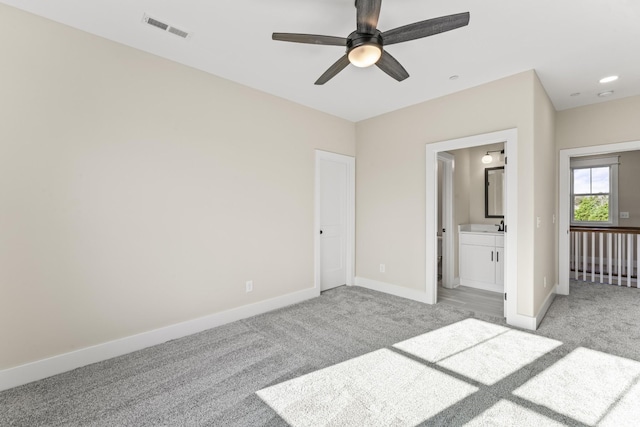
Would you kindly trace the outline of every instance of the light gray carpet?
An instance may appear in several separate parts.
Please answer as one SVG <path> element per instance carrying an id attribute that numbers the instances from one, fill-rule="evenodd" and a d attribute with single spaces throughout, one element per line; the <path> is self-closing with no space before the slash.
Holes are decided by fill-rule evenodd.
<path id="1" fill-rule="evenodd" d="M 640 329 L 637 325 L 640 302 L 640 290 L 612 286 L 572 283 L 570 297 L 557 297 L 536 334 L 562 343 L 513 372 L 487 382 L 475 380 L 449 366 L 432 363 L 393 345 L 470 318 L 505 326 L 501 319 L 444 305 L 430 306 L 356 287 L 342 287 L 325 293 L 319 298 L 86 367 L 0 393 L 0 426 L 87 425 L 94 426 L 201 425 L 230 426 L 283 426 L 287 423 L 255 393 L 260 390 L 381 350 L 403 356 L 472 386 L 476 391 L 423 420 L 421 425 L 494 425 L 497 420 L 536 424 L 585 425 L 621 418 L 624 426 L 626 412 L 604 413 L 614 406 L 633 405 L 628 397 L 612 396 L 603 410 L 593 414 L 583 413 L 580 405 L 555 407 L 539 391 L 574 375 L 571 370 L 559 372 L 557 367 L 581 354 L 594 354 L 593 363 L 584 365 L 592 370 L 602 352 L 630 360 L 627 364 L 640 360 Z M 513 408 L 527 408 L 525 414 Z"/>

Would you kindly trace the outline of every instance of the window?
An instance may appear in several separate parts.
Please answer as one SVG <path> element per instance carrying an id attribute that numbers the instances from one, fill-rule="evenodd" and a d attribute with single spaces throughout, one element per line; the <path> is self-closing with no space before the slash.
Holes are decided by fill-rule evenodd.
<path id="1" fill-rule="evenodd" d="M 571 159 L 571 198 L 572 202 L 571 211 L 572 225 L 617 225 L 617 200 L 618 156 L 614 157 L 582 159 Z"/>

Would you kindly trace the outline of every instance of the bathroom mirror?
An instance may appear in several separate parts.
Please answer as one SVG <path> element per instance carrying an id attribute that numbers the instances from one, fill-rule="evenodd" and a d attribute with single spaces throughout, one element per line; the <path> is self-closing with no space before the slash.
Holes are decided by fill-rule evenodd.
<path id="1" fill-rule="evenodd" d="M 504 183 L 504 166 L 501 167 L 485 168 L 485 218 L 504 218 L 504 197 L 503 197 L 505 188 Z"/>

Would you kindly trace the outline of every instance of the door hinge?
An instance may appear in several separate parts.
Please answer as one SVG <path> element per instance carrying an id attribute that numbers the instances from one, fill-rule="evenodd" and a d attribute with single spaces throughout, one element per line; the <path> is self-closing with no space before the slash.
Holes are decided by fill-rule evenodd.
<path id="1" fill-rule="evenodd" d="M 505 165 L 509 162 L 507 161 L 508 159 L 508 157 L 505 156 Z"/>
<path id="2" fill-rule="evenodd" d="M 504 225 L 504 233 L 507 233 L 507 225 Z"/>
<path id="3" fill-rule="evenodd" d="M 507 299 L 507 293 L 505 293 L 504 296 L 505 302 Z"/>

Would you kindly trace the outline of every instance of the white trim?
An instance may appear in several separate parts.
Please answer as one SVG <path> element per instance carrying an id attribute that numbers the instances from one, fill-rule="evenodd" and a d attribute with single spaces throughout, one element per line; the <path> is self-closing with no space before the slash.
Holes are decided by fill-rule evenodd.
<path id="1" fill-rule="evenodd" d="M 378 281 L 361 277 L 355 277 L 355 285 L 376 291 L 412 300 L 424 303 L 426 303 L 426 294 L 423 292 L 418 290 L 383 282 Z"/>
<path id="2" fill-rule="evenodd" d="M 536 318 L 519 314 L 514 315 L 516 316 L 511 316 L 511 319 L 507 322 L 509 325 L 517 327 L 523 329 L 532 330 L 536 330 L 537 320 Z"/>
<path id="3" fill-rule="evenodd" d="M 345 257 L 346 273 L 345 284 L 349 286 L 354 285 L 355 267 L 355 157 L 329 152 L 315 149 L 315 174 L 314 197 L 314 227 L 313 231 L 314 237 L 314 285 L 319 294 L 321 289 L 320 243 L 320 160 L 327 160 L 344 163 L 347 167 L 347 181 L 346 186 L 347 190 L 346 251 Z"/>
<path id="4" fill-rule="evenodd" d="M 438 155 L 438 160 L 443 162 L 442 202 L 443 210 L 442 226 L 446 231 L 442 240 L 442 275 L 442 286 L 448 288 L 453 288 L 455 275 L 454 268 L 454 259 L 455 255 L 454 244 L 454 234 L 455 232 L 453 224 L 454 213 L 453 192 L 453 180 L 455 168 L 455 159 L 453 155 L 441 151 Z"/>
<path id="5" fill-rule="evenodd" d="M 571 157 L 575 157 L 591 155 L 619 153 L 627 151 L 640 150 L 640 141 L 631 141 L 618 143 L 568 149 L 563 149 L 559 151 L 559 195 L 558 218 L 558 247 L 559 251 L 558 256 L 559 260 L 558 267 L 559 282 L 557 286 L 557 294 L 565 295 L 569 295 L 570 267 L 570 247 L 569 243 L 570 239 L 570 220 L 571 216 L 570 195 L 570 161 Z"/>
<path id="6" fill-rule="evenodd" d="M 556 293 L 557 285 L 554 286 L 550 293 L 545 300 L 535 317 L 536 322 L 535 325 L 535 329 L 537 329 L 548 310 L 556 297 Z"/>
<path id="7" fill-rule="evenodd" d="M 571 168 L 576 168 L 576 169 L 593 167 L 606 166 L 618 165 L 620 161 L 618 156 L 606 156 L 608 157 L 603 157 L 583 159 L 577 157 L 570 159 Z"/>
<path id="8" fill-rule="evenodd" d="M 437 265 L 435 264 L 437 243 L 436 239 L 437 219 L 435 212 L 437 208 L 437 157 L 440 152 L 504 142 L 505 146 L 505 155 L 508 159 L 508 163 L 505 167 L 506 202 L 505 219 L 508 228 L 505 237 L 505 291 L 508 295 L 506 315 L 507 323 L 519 326 L 515 322 L 522 323 L 518 320 L 522 317 L 517 313 L 518 253 L 517 239 L 518 223 L 518 203 L 517 190 L 518 186 L 517 167 L 518 163 L 517 140 L 517 128 L 428 144 L 426 144 L 426 268 L 426 276 L 425 287 L 427 303 L 434 304 L 437 300 Z"/>
<path id="9" fill-rule="evenodd" d="M 315 297 L 319 295 L 314 287 L 221 312 L 149 331 L 77 350 L 0 371 L 0 391 L 65 372 L 94 363 L 102 361 L 203 331 L 212 328 L 301 302 Z"/>

